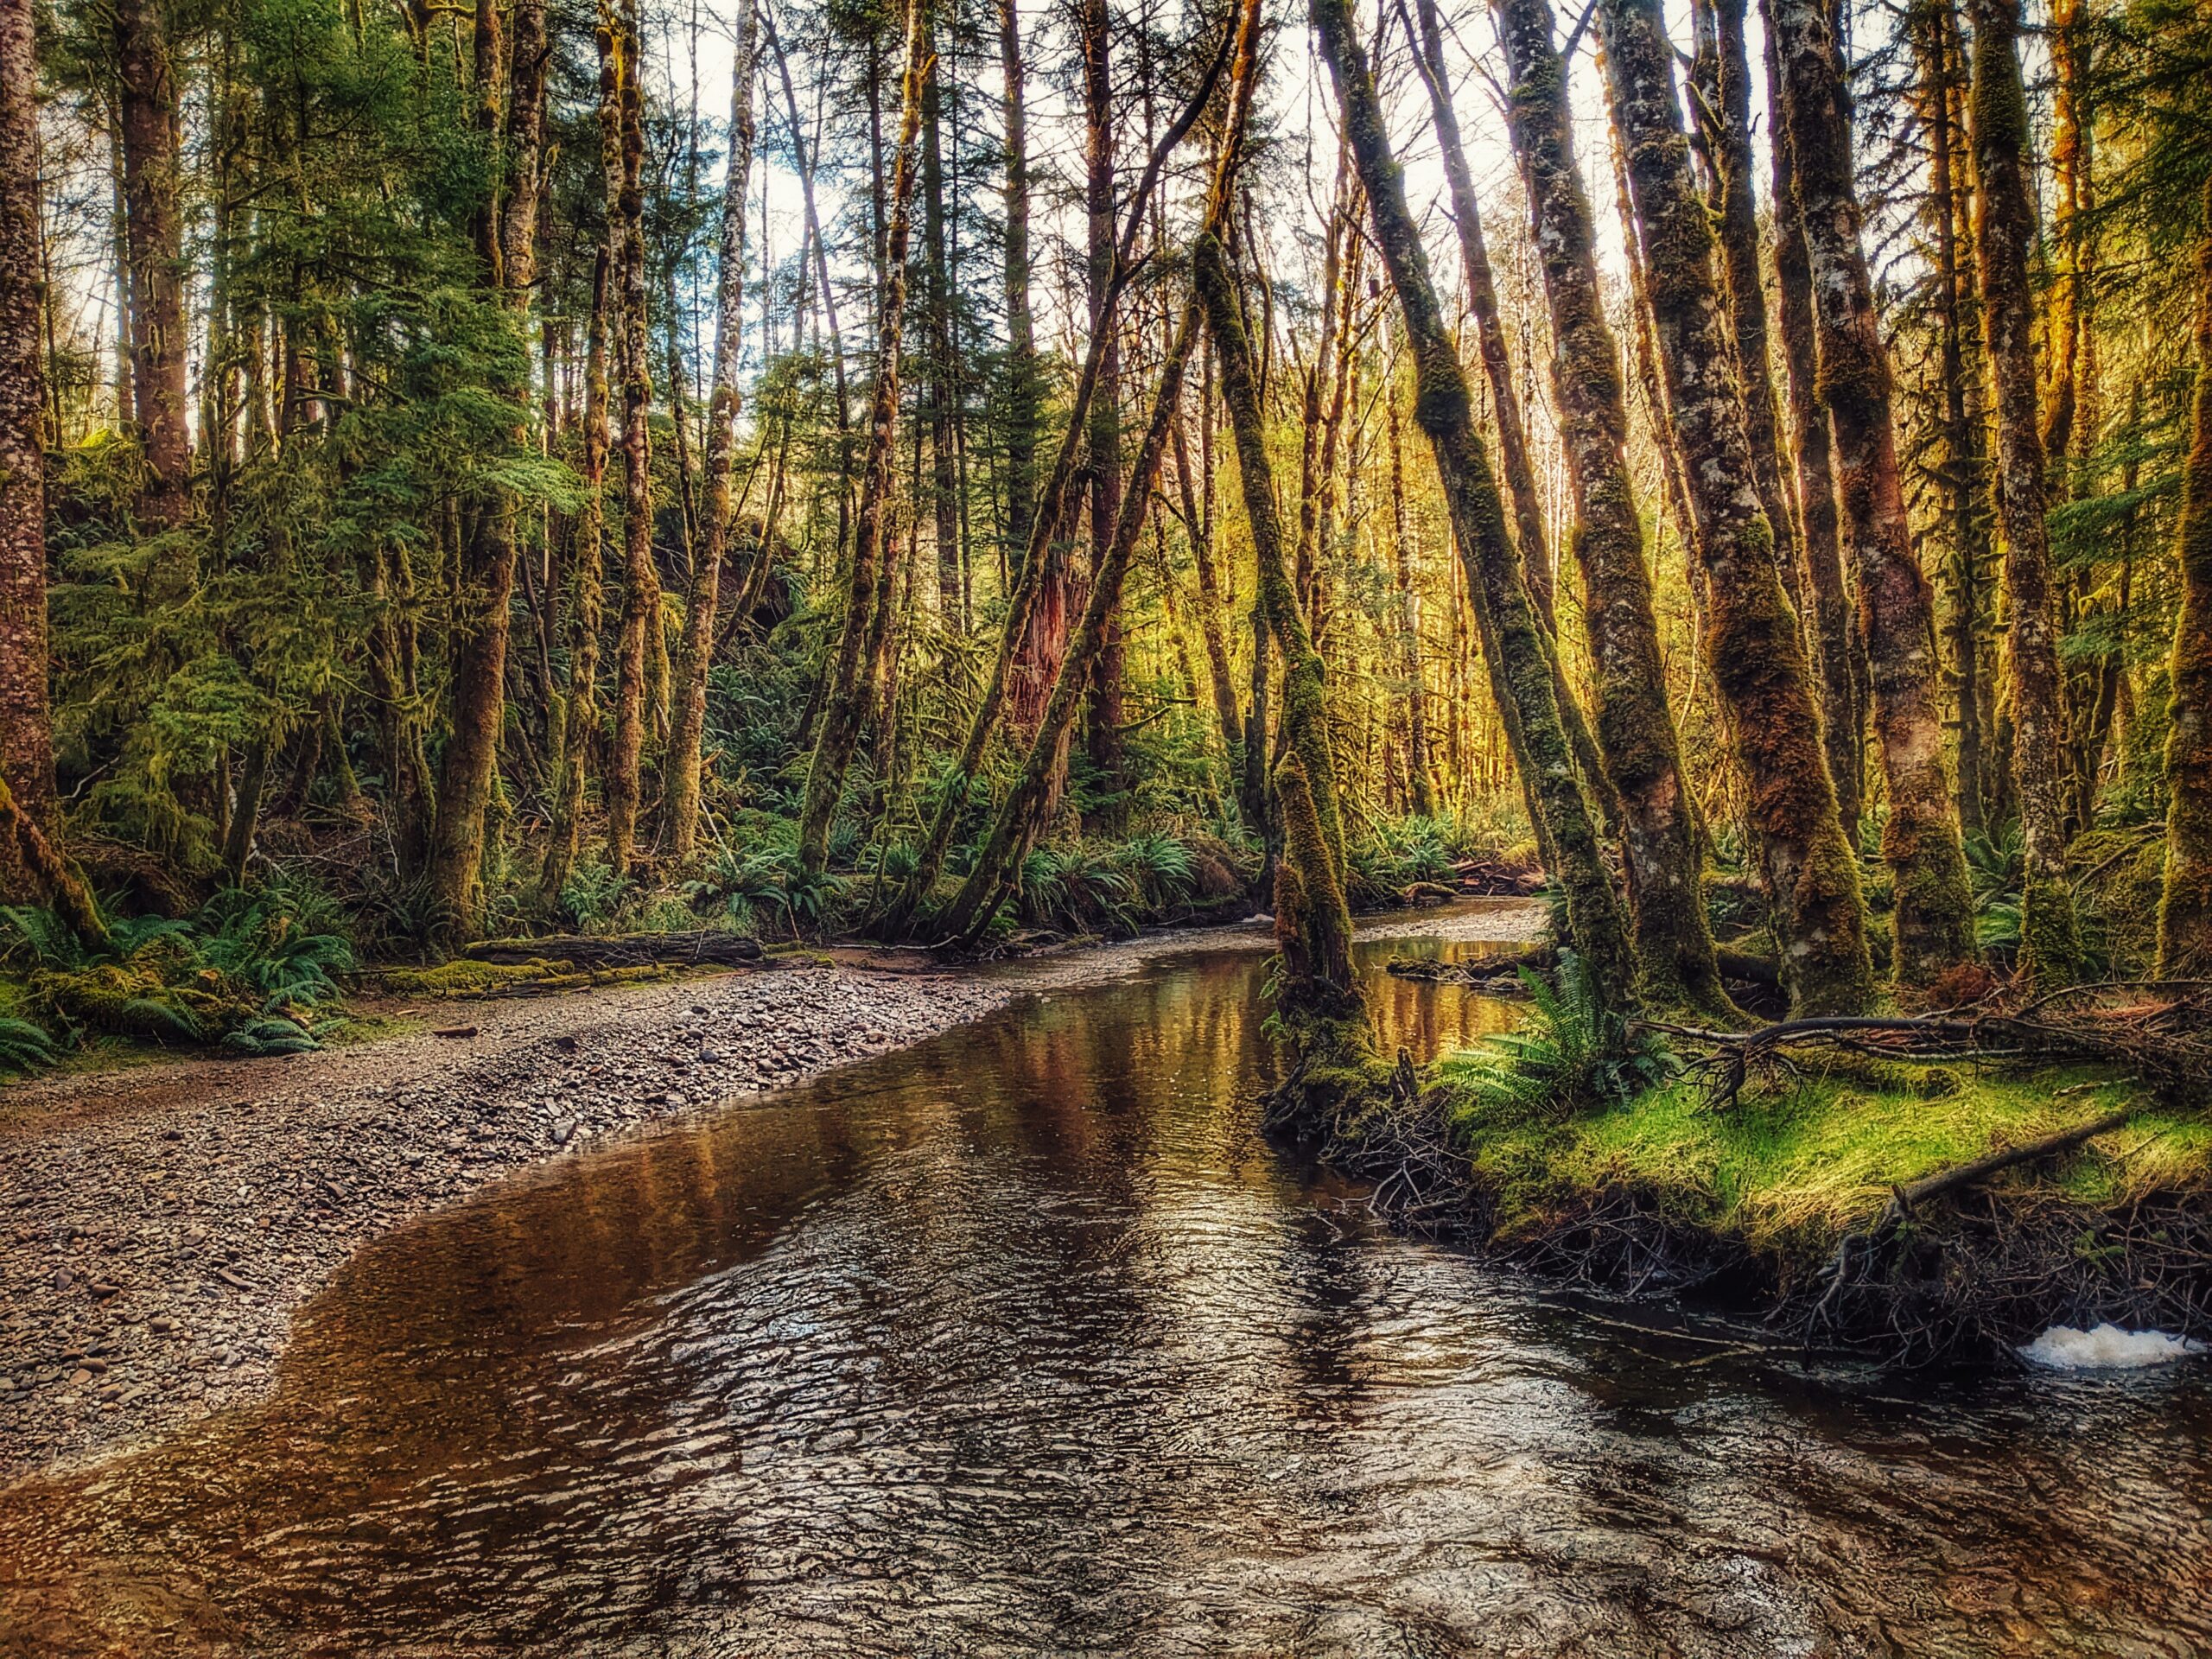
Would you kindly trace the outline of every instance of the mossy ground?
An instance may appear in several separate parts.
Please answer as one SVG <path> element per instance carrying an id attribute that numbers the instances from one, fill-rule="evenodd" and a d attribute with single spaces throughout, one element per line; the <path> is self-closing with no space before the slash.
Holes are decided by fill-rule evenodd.
<path id="1" fill-rule="evenodd" d="M 1471 1096 L 1455 1091 L 1449 1059 L 1437 1068 L 1449 1118 L 1503 1239 L 1531 1232 L 1609 1191 L 1631 1190 L 1672 1221 L 1794 1262 L 1824 1257 L 1841 1234 L 1872 1222 L 1896 1185 L 2067 1129 L 2128 1104 L 2139 1109 L 2133 1122 L 2072 1154 L 1996 1178 L 2000 1191 L 2108 1209 L 2156 1192 L 2212 1188 L 2212 1118 L 2144 1099 L 2139 1087 L 2108 1073 L 2081 1069 L 2042 1070 L 2028 1077 L 1963 1071 L 1944 1094 L 1808 1068 L 1795 1079 L 1746 1087 L 1732 1105 L 1718 1110 L 1696 1077 L 1681 1077 L 1619 1108 L 1556 1121 L 1488 1122 Z"/>

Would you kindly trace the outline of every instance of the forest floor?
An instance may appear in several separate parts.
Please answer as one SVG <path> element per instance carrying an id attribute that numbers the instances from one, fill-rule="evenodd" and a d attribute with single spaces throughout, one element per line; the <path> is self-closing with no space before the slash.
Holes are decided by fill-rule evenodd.
<path id="1" fill-rule="evenodd" d="M 93 1074 L 58 1075 L 0 1090 L 0 1482 L 55 1463 L 99 1455 L 260 1392 L 270 1382 L 294 1313 L 359 1244 L 409 1217 L 473 1192 L 508 1172 L 633 1129 L 924 1039 L 1034 992 L 1103 982 L 1174 950 L 1243 938 L 1265 949 L 1264 924 L 1234 929 L 1174 929 L 1107 947 L 1058 949 L 1002 966 L 943 968 L 923 952 L 840 949 L 771 959 L 764 967 L 539 997 L 465 1001 L 369 998 L 360 1012 L 400 1035 L 282 1058 L 170 1061 Z"/>

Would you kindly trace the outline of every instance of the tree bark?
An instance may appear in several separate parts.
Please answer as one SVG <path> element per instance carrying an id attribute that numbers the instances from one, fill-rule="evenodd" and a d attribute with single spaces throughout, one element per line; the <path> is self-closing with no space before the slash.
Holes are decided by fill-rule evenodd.
<path id="1" fill-rule="evenodd" d="M 1119 402 L 1120 350 L 1103 306 L 1112 272 L 1115 246 L 1115 140 L 1110 65 L 1110 16 L 1106 0 L 1080 0 L 1077 15 L 1084 115 L 1088 287 L 1090 328 L 1109 336 L 1099 386 L 1091 404 L 1087 456 L 1090 479 L 1090 534 L 1093 582 L 1109 555 L 1121 507 L 1122 440 Z M 1123 815 L 1119 798 L 1125 788 L 1121 620 L 1117 613 L 1108 617 L 1090 689 L 1086 724 L 1086 756 L 1110 804 L 1101 816 L 1102 828 L 1118 825 Z"/>
<path id="2" fill-rule="evenodd" d="M 2171 661 L 2171 699 L 2167 764 L 2171 794 L 2167 823 L 2167 856 L 2158 931 L 2158 973 L 2164 977 L 2212 977 L 2212 180 L 2207 182 L 2198 248 L 2195 339 L 2197 360 L 2191 445 L 2184 462 L 2178 549 L 2183 586 Z"/>
<path id="3" fill-rule="evenodd" d="M 747 194 L 756 131 L 752 104 L 757 41 L 753 0 L 740 0 L 734 49 L 730 143 L 724 187 L 716 299 L 716 333 L 704 448 L 704 517 L 677 665 L 673 716 L 663 772 L 662 832 L 671 853 L 679 861 L 691 855 L 696 837 L 708 676 L 716 631 L 721 574 L 728 548 L 736 419 L 741 399 L 739 374 L 742 342 Z"/>
<path id="4" fill-rule="evenodd" d="M 928 303 L 929 434 L 931 459 L 931 485 L 939 625 L 949 634 L 964 633 L 967 626 L 958 531 L 959 496 L 956 449 L 957 378 L 951 327 L 953 279 L 948 263 L 947 217 L 943 134 L 943 92 L 941 78 L 933 67 L 925 89 L 923 138 L 924 257 L 926 269 Z"/>
<path id="5" fill-rule="evenodd" d="M 1772 531 L 1758 503 L 1727 325 L 1713 276 L 1716 251 L 1711 222 L 1692 184 L 1670 54 L 1657 0 L 1599 0 L 1610 100 L 1626 149 L 1631 194 L 1648 255 L 1655 328 L 1707 585 L 1713 678 L 1732 714 L 1732 741 L 1751 799 L 1751 822 L 1783 946 L 1793 1007 L 1808 1014 L 1856 1013 L 1870 1004 L 1873 990 L 1858 868 L 1837 814 L 1805 654 L 1772 558 Z"/>
<path id="6" fill-rule="evenodd" d="M 1828 416 L 1819 390 L 1810 266 L 1788 143 L 1770 143 L 1777 313 L 1789 410 L 1796 494 L 1806 598 L 1809 655 L 1817 674 L 1826 752 L 1842 823 L 1855 827 L 1863 817 L 1864 724 L 1855 669 L 1853 605 L 1845 582 Z M 1775 47 L 1775 31 L 1762 0 L 1770 132 L 1780 133 L 1784 126 L 1781 73 Z"/>
<path id="7" fill-rule="evenodd" d="M 598 32 L 601 65 L 600 121 L 613 260 L 612 320 L 621 382 L 623 488 L 624 601 L 617 645 L 615 726 L 604 778 L 608 861 L 618 873 L 628 873 L 635 860 L 653 634 L 659 630 L 661 588 L 653 555 L 650 420 L 652 390 L 647 333 L 644 214 L 641 39 L 634 0 L 625 0 L 618 14 L 603 20 Z"/>
<path id="8" fill-rule="evenodd" d="M 45 358 L 41 340 L 43 247 L 41 243 L 34 9 L 31 0 L 0 0 L 0 781 L 11 789 L 16 807 L 48 836 L 58 833 L 48 683 L 49 661 L 45 531 Z M 10 847 L 0 843 L 0 888 L 12 891 L 21 859 Z"/>
<path id="9" fill-rule="evenodd" d="M 189 441 L 187 423 L 188 338 L 183 305 L 181 128 L 178 88 L 162 0 L 118 0 L 113 14 L 119 93 L 118 119 L 128 265 L 129 324 L 133 414 L 145 470 L 137 498 L 138 514 L 150 530 L 167 530 L 181 524 L 189 509 Z"/>
<path id="10" fill-rule="evenodd" d="M 428 880 L 442 909 L 441 931 L 470 937 L 480 925 L 485 821 L 495 789 L 498 753 L 505 709 L 505 665 L 516 555 L 516 507 L 511 494 L 494 489 L 476 505 L 462 542 L 451 676 L 451 728 L 441 760 L 427 865 Z M 543 4 L 536 0 L 517 4 L 512 43 L 501 29 L 495 0 L 479 0 L 475 35 L 479 129 L 496 168 L 477 213 L 476 238 L 480 281 L 508 314 L 509 325 L 521 340 L 532 284 L 544 109 L 546 51 Z M 523 442 L 531 391 L 526 370 L 492 388 L 517 406 L 516 443 Z"/>
<path id="11" fill-rule="evenodd" d="M 889 621 L 875 595 L 885 558 L 898 432 L 900 354 L 906 298 L 906 270 L 924 86 L 931 60 L 926 0 L 906 0 L 900 118 L 890 188 L 868 449 L 849 565 L 845 616 L 829 672 L 820 730 L 806 780 L 798 836 L 798 855 L 809 874 L 825 868 L 832 823 L 869 702 L 864 674 L 872 672 Z"/>
<path id="12" fill-rule="evenodd" d="M 1001 63 L 1004 86 L 1005 220 L 1003 232 L 1004 292 L 1008 335 L 1004 416 L 1007 495 L 1006 544 L 1017 556 L 1026 553 L 1035 504 L 1035 468 L 1040 392 L 1030 297 L 1029 192 L 1025 74 L 1018 0 L 999 0 Z"/>
<path id="13" fill-rule="evenodd" d="M 1421 634 L 1421 611 L 1414 578 L 1415 545 L 1407 512 L 1401 419 L 1395 387 L 1385 385 L 1391 488 L 1392 538 L 1406 729 L 1405 747 L 1408 810 L 1423 818 L 1435 814 L 1436 805 L 1428 741 L 1427 702 Z"/>
<path id="14" fill-rule="evenodd" d="M 1605 767 L 1621 797 L 1626 869 L 1641 998 L 1653 1007 L 1692 1007 L 1726 1018 L 1734 1012 L 1719 982 L 1703 902 L 1695 820 L 1665 683 L 1643 531 L 1627 462 L 1628 416 L 1620 351 L 1605 318 L 1595 259 L 1595 223 L 1574 156 L 1566 70 L 1554 43 L 1554 18 L 1547 0 L 1495 0 L 1494 11 L 1509 72 L 1508 124 L 1530 204 L 1532 236 L 1544 283 L 1554 346 L 1551 376 L 1575 509 L 1574 554 L 1584 576 L 1586 622 L 1596 675 L 1596 728 Z"/>
<path id="15" fill-rule="evenodd" d="M 1479 202 L 1466 158 L 1446 73 L 1442 35 L 1435 0 L 1416 0 L 1420 32 L 1408 31 L 1417 45 L 1417 64 L 1427 93 L 1451 198 L 1468 306 L 1476 323 L 1478 345 L 1492 400 L 1501 466 L 1513 507 L 1515 528 L 1534 598 L 1554 630 L 1555 569 L 1529 454 L 1526 424 L 1515 381 L 1480 219 Z"/>
<path id="16" fill-rule="evenodd" d="M 1996 499 L 2005 541 L 2004 571 L 2011 607 L 2008 652 L 2012 710 L 2012 766 L 2025 860 L 2019 965 L 2023 974 L 2062 984 L 2080 970 L 2081 948 L 2066 867 L 2063 744 L 2064 731 L 2057 639 L 2058 624 L 2047 532 L 2045 460 L 2039 425 L 2034 302 L 2029 277 L 2037 229 L 2029 170 L 2030 120 L 2016 41 L 2018 22 L 2018 0 L 1974 0 L 1972 106 L 1980 197 L 1977 237 L 1997 432 Z"/>
<path id="17" fill-rule="evenodd" d="M 1630 991 L 1633 962 L 1590 806 L 1576 772 L 1557 696 L 1554 667 L 1517 553 L 1507 531 L 1503 503 L 1473 421 L 1467 381 L 1448 334 L 1365 56 L 1355 38 L 1347 0 L 1312 0 L 1311 6 L 1385 264 L 1400 302 L 1417 378 L 1416 422 L 1428 436 L 1447 499 L 1471 593 L 1487 618 L 1502 713 L 1510 709 L 1520 728 L 1516 760 L 1532 787 L 1560 864 L 1554 873 L 1566 892 L 1571 932 L 1600 997 L 1613 1007 L 1624 1003 Z"/>
<path id="18" fill-rule="evenodd" d="M 591 746 L 599 730 L 598 673 L 604 563 L 604 484 L 608 447 L 607 323 L 612 279 L 610 247 L 603 242 L 594 262 L 592 307 L 588 325 L 582 442 L 584 503 L 572 533 L 569 617 L 569 678 L 562 727 L 564 745 L 557 766 L 548 849 L 540 877 L 539 906 L 549 912 L 556 904 L 573 865 L 579 843 Z"/>
<path id="19" fill-rule="evenodd" d="M 1935 634 L 1933 593 L 1914 550 L 1896 448 L 1891 372 L 1872 294 L 1853 175 L 1847 73 L 1824 0 L 1769 0 L 1782 76 L 1784 132 L 1793 168 L 1797 215 L 1809 257 L 1820 390 L 1829 414 L 1869 668 L 1873 720 L 1889 800 L 1882 849 L 1892 870 L 1895 893 L 1894 978 L 1902 990 L 1923 990 L 1947 971 L 1976 959 L 1973 906 L 1943 751 L 1942 681 Z"/>

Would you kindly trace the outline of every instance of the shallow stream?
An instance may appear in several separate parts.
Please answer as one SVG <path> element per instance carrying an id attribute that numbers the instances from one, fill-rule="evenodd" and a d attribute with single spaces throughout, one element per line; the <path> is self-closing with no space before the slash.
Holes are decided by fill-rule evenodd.
<path id="1" fill-rule="evenodd" d="M 273 1397 L 76 1478 L 0 1498 L 0 1652 L 40 1652 L 101 1630 L 129 1651 L 721 1656 L 1001 1653 L 1317 1655 L 2212 1653 L 2212 1366 L 2124 1375 L 1899 1381 L 1744 1351 L 1719 1327 L 1561 1298 L 1461 1251 L 1377 1230 L 1344 1186 L 1299 1166 L 1256 1135 L 1255 1097 L 1268 1080 L 1257 950 L 1212 945 L 1145 962 L 1115 983 L 1034 1000 L 906 1052 L 536 1171 L 396 1233 L 359 1255 L 303 1317 Z M 1495 1003 L 1376 975 L 1389 1037 L 1425 1056 L 1510 1019 Z"/>

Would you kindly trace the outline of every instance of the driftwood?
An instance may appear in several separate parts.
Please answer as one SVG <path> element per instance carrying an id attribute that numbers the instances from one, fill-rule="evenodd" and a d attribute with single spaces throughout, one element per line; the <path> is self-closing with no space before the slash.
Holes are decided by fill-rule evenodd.
<path id="1" fill-rule="evenodd" d="M 470 960 L 507 965 L 538 961 L 565 962 L 580 970 L 648 966 L 736 966 L 759 962 L 764 954 L 758 938 L 710 929 L 616 937 L 563 936 L 481 941 L 465 947 L 462 954 Z"/>

